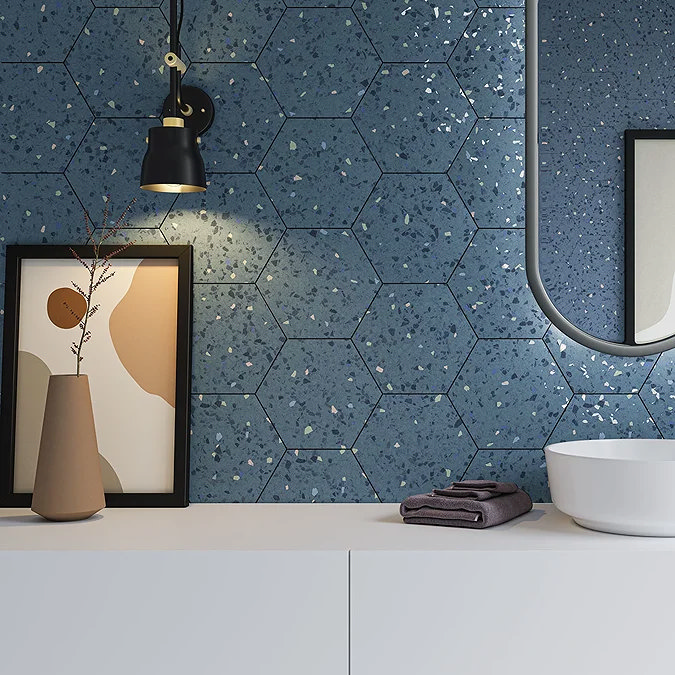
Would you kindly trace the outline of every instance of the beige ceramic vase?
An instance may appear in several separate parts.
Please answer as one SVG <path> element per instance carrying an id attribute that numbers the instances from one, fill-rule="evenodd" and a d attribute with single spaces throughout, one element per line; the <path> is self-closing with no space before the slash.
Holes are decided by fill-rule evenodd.
<path id="1" fill-rule="evenodd" d="M 87 375 L 51 375 L 49 381 L 31 509 L 48 520 L 67 521 L 86 519 L 105 507 L 105 501 L 88 379 Z"/>

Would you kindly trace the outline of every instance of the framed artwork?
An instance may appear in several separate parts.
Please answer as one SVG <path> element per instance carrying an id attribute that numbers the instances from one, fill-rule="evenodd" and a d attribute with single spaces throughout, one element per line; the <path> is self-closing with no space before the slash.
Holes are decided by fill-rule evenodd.
<path id="1" fill-rule="evenodd" d="M 90 335 L 82 352 L 81 373 L 88 375 L 107 506 L 141 507 L 188 506 L 190 356 L 192 312 L 192 246 L 133 245 L 110 259 L 114 275 L 96 290 L 97 311 L 89 321 Z M 76 359 L 71 345 L 77 340 L 81 314 L 72 309 L 87 301 L 75 288 L 87 288 L 89 273 L 68 246 L 7 246 L 1 410 L 0 506 L 30 506 L 34 481 L 49 375 L 75 373 Z M 91 247 L 75 245 L 72 249 L 83 260 L 91 259 Z M 102 256 L 119 249 L 115 246 L 102 246 Z"/>
<path id="2" fill-rule="evenodd" d="M 630 344 L 648 344 L 675 336 L 675 189 L 675 130 L 658 129 L 638 130 L 625 130 L 625 277 L 626 299 L 626 342 Z"/>

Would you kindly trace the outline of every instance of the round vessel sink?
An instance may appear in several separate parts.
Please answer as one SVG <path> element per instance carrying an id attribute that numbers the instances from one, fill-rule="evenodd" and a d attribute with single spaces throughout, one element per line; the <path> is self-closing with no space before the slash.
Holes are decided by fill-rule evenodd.
<path id="1" fill-rule="evenodd" d="M 675 536 L 675 440 L 645 439 L 604 439 L 557 443 L 544 447 L 552 499 L 556 507 L 583 527 L 610 533 L 646 536 Z"/>

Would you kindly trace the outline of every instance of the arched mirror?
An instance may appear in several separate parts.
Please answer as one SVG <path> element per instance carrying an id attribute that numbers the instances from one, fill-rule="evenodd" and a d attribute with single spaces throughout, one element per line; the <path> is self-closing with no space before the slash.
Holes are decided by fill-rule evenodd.
<path id="1" fill-rule="evenodd" d="M 527 0 L 526 89 L 526 175 L 527 185 L 526 248 L 528 281 L 538 302 L 552 323 L 574 340 L 599 351 L 625 356 L 654 354 L 675 347 L 675 0 L 645 4 L 630 0 Z"/>

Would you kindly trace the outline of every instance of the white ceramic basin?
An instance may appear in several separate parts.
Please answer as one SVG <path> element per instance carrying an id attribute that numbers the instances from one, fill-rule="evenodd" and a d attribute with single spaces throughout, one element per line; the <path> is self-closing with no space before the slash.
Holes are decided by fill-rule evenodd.
<path id="1" fill-rule="evenodd" d="M 565 442 L 548 445 L 545 451 L 552 500 L 558 509 L 570 516 L 581 526 L 610 533 L 647 536 L 675 536 L 675 440 L 637 439 L 608 439 Z"/>

